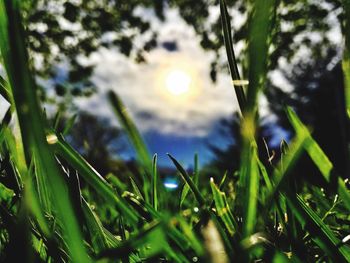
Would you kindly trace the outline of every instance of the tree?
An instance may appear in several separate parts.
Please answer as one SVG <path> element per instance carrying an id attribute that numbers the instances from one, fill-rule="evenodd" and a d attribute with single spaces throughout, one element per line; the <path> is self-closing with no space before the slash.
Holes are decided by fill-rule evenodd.
<path id="1" fill-rule="evenodd" d="M 212 22 L 208 23 L 208 18 L 211 13 L 211 8 L 218 5 L 218 0 L 131 0 L 127 1 L 109 0 L 96 1 L 92 0 L 73 1 L 53 0 L 37 0 L 33 1 L 24 1 L 29 46 L 38 75 L 43 78 L 50 78 L 56 80 L 56 91 L 59 96 L 68 90 L 75 95 L 88 95 L 96 89 L 89 79 L 94 69 L 94 65 L 87 65 L 81 62 L 80 58 L 87 57 L 101 47 L 118 48 L 120 52 L 139 62 L 145 61 L 144 53 L 150 51 L 158 45 L 157 34 L 156 30 L 152 28 L 149 22 L 135 14 L 135 9 L 139 7 L 151 9 L 157 18 L 162 21 L 167 19 L 164 12 L 167 8 L 177 8 L 181 16 L 197 33 L 201 39 L 200 44 L 204 49 L 212 51 L 216 54 L 216 58 L 211 65 L 211 77 L 215 82 L 217 71 L 226 68 L 226 63 L 219 63 L 223 41 L 220 17 L 216 17 Z M 310 0 L 293 1 L 281 0 L 276 2 L 276 15 L 273 25 L 274 36 L 271 40 L 271 61 L 269 67 L 273 69 L 278 67 L 279 58 L 283 57 L 291 62 L 298 49 L 307 47 L 318 57 L 322 51 L 334 45 L 327 33 L 334 22 L 327 19 L 328 14 L 335 14 L 335 21 L 342 21 L 343 16 L 341 1 L 323 0 L 320 4 Z M 226 1 L 230 9 L 235 10 L 246 20 L 249 4 L 242 0 Z M 247 40 L 248 23 L 244 22 L 239 26 L 234 27 L 234 43 Z M 69 70 L 68 79 L 62 79 L 57 72 L 57 63 L 65 63 Z M 148 32 L 148 36 L 141 47 L 137 47 L 133 42 L 134 37 Z M 245 69 L 244 55 L 238 58 Z M 318 41 L 312 40 L 316 33 Z"/>
<path id="2" fill-rule="evenodd" d="M 260 152 L 261 159 L 265 164 L 268 169 L 279 161 L 282 149 L 279 145 L 271 145 L 271 141 L 275 139 L 272 131 L 279 128 L 285 131 L 286 138 L 283 139 L 289 140 L 294 132 L 288 120 L 284 111 L 286 105 L 293 107 L 302 120 L 311 130 L 314 138 L 327 155 L 334 166 L 336 172 L 330 177 L 335 185 L 337 176 L 341 176 L 345 178 L 349 178 L 349 145 L 350 141 L 349 132 L 350 124 L 346 114 L 343 74 L 340 63 L 333 64 L 329 62 L 335 55 L 330 51 L 327 59 L 316 60 L 311 63 L 301 63 L 297 65 L 290 70 L 285 70 L 284 74 L 294 88 L 291 92 L 285 92 L 269 83 L 266 94 L 268 98 L 270 111 L 270 116 L 275 115 L 275 121 L 271 122 L 267 121 L 262 118 L 258 130 L 258 138 L 265 138 L 269 148 L 264 151 Z M 212 164 L 222 170 L 226 170 L 233 172 L 238 169 L 240 156 L 239 149 L 239 139 L 227 147 L 227 149 L 223 149 L 212 148 L 216 157 Z M 305 153 L 299 161 L 298 168 L 293 170 L 293 178 L 300 182 L 305 180 L 318 185 L 327 185 L 322 176 L 309 157 Z M 233 138 L 239 138 L 239 119 L 235 117 L 225 125 L 230 128 L 230 133 Z M 261 139 L 258 143 L 263 146 Z M 260 147 L 261 150 L 266 147 Z M 270 154 L 266 154 L 268 150 Z M 273 156 L 272 160 L 269 158 Z"/>
<path id="3" fill-rule="evenodd" d="M 79 152 L 97 171 L 103 175 L 105 175 L 110 172 L 118 171 L 122 165 L 118 160 L 118 155 L 125 150 L 126 146 L 123 140 L 121 130 L 111 124 L 108 120 L 98 117 L 86 112 L 80 112 L 75 123 L 74 123 L 67 136 L 67 139 Z"/>

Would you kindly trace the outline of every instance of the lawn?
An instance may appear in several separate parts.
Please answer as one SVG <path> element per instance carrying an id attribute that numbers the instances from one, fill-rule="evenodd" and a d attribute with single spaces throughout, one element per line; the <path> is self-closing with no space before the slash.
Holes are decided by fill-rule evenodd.
<path id="1" fill-rule="evenodd" d="M 27 49 L 24 28 L 22 23 L 20 1 L 14 0 L 0 0 L 0 40 L 1 62 L 6 72 L 0 80 L 0 93 L 11 105 L 1 123 L 0 132 L 0 261 L 6 262 L 350 262 L 350 198 L 349 181 L 346 174 L 338 174 L 332 163 L 313 137 L 312 132 L 305 126 L 292 108 L 286 105 L 284 113 L 294 130 L 294 136 L 289 143 L 282 143 L 281 157 L 278 163 L 269 167 L 260 159 L 256 133 L 259 112 L 257 99 L 266 80 L 269 57 L 270 28 L 274 15 L 275 0 L 255 1 L 250 17 L 247 59 L 249 64 L 248 80 L 241 79 L 232 43 L 231 22 L 224 0 L 220 1 L 222 28 L 229 67 L 234 89 L 241 109 L 240 124 L 240 133 L 242 144 L 240 151 L 240 168 L 233 174 L 220 171 L 220 180 L 201 176 L 202 172 L 198 167 L 198 156 L 195 157 L 194 171 L 188 172 L 172 154 L 167 155 L 182 183 L 180 194 L 175 194 L 164 187 L 160 178 L 157 163 L 157 155 L 151 156 L 143 139 L 127 112 L 121 98 L 111 90 L 108 94 L 109 102 L 120 124 L 136 152 L 138 177 L 132 178 L 131 184 L 121 180 L 117 173 L 103 177 L 69 144 L 57 126 L 59 115 L 53 120 L 48 119 L 38 98 L 38 90 Z M 307 153 L 325 182 L 326 186 L 315 185 L 308 180 L 295 180 L 293 171 L 301 164 L 297 161 Z M 343 59 L 348 113 L 349 109 L 350 83 L 350 11 L 349 1 L 343 0 L 344 10 L 348 15 L 344 27 L 346 48 Z M 67 120 L 65 130 L 74 129 L 71 122 Z"/>

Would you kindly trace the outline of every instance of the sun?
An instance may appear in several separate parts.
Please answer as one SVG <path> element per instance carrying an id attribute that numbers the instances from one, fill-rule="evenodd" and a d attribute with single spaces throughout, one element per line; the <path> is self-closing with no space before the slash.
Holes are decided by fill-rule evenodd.
<path id="1" fill-rule="evenodd" d="M 189 92 L 190 92 L 190 90 L 192 79 L 191 75 L 186 72 L 182 70 L 176 69 L 175 69 L 168 72 L 165 78 L 165 86 L 167 90 L 171 95 L 178 96 L 184 95 Z"/>

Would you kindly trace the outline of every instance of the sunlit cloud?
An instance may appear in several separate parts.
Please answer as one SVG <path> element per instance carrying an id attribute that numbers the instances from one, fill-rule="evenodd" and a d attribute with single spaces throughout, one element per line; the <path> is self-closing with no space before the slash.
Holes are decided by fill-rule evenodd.
<path id="1" fill-rule="evenodd" d="M 96 114 L 113 117 L 105 97 L 106 91 L 111 89 L 118 93 L 124 102 L 140 130 L 144 132 L 155 130 L 164 134 L 173 134 L 179 136 L 197 136 L 204 137 L 212 131 L 214 123 L 223 118 L 228 118 L 238 107 L 230 78 L 225 74 L 220 75 L 218 82 L 215 86 L 209 78 L 210 63 L 214 57 L 212 53 L 205 52 L 199 45 L 199 39 L 195 32 L 182 20 L 176 11 L 170 11 L 167 22 L 158 28 L 160 43 L 170 41 L 177 43 L 176 51 L 171 52 L 161 45 L 154 50 L 147 54 L 147 64 L 137 64 L 121 55 L 115 50 L 101 49 L 90 58 L 96 65 L 92 81 L 98 86 L 98 93 L 90 98 L 77 100 L 79 106 Z"/>

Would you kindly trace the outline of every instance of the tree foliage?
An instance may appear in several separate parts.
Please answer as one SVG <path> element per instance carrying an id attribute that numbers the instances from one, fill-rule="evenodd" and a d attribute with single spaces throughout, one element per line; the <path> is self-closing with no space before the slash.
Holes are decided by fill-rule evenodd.
<path id="1" fill-rule="evenodd" d="M 72 1 L 52 0 L 24 1 L 27 24 L 28 42 L 38 75 L 44 78 L 55 79 L 57 95 L 63 95 L 67 90 L 75 95 L 89 95 L 94 89 L 94 84 L 89 80 L 94 68 L 93 64 L 85 65 L 80 58 L 88 57 L 102 47 L 111 48 L 116 48 L 123 54 L 139 62 L 145 62 L 144 54 L 159 46 L 157 35 L 157 28 L 152 27 L 151 22 L 137 14 L 136 9 L 147 9 L 154 13 L 154 17 L 162 22 L 166 20 L 165 12 L 170 8 L 178 9 L 180 15 L 195 31 L 200 37 L 200 44 L 205 50 L 212 51 L 216 54 L 216 58 L 211 64 L 211 77 L 215 82 L 217 72 L 222 70 L 227 65 L 220 62 L 222 53 L 223 41 L 220 18 L 217 14 L 218 6 L 218 0 L 132 0 L 128 1 L 106 0 L 99 1 L 91 0 Z M 293 1 L 281 0 L 276 2 L 276 16 L 273 20 L 271 45 L 269 66 L 270 70 L 279 67 L 279 60 L 282 56 L 289 63 L 305 48 L 311 50 L 310 57 L 324 56 L 327 49 L 335 45 L 331 35 L 327 33 L 333 27 L 342 22 L 343 14 L 340 1 L 324 0 L 320 2 L 309 0 Z M 250 4 L 242 0 L 232 0 L 227 3 L 234 21 L 233 31 L 234 43 L 247 41 L 248 24 L 247 15 Z M 69 68 L 68 75 L 63 77 L 57 67 L 58 63 L 64 63 Z M 141 45 L 134 43 L 135 37 L 141 34 L 145 36 L 144 41 Z M 238 57 L 244 70 L 247 66 L 243 55 Z"/>

